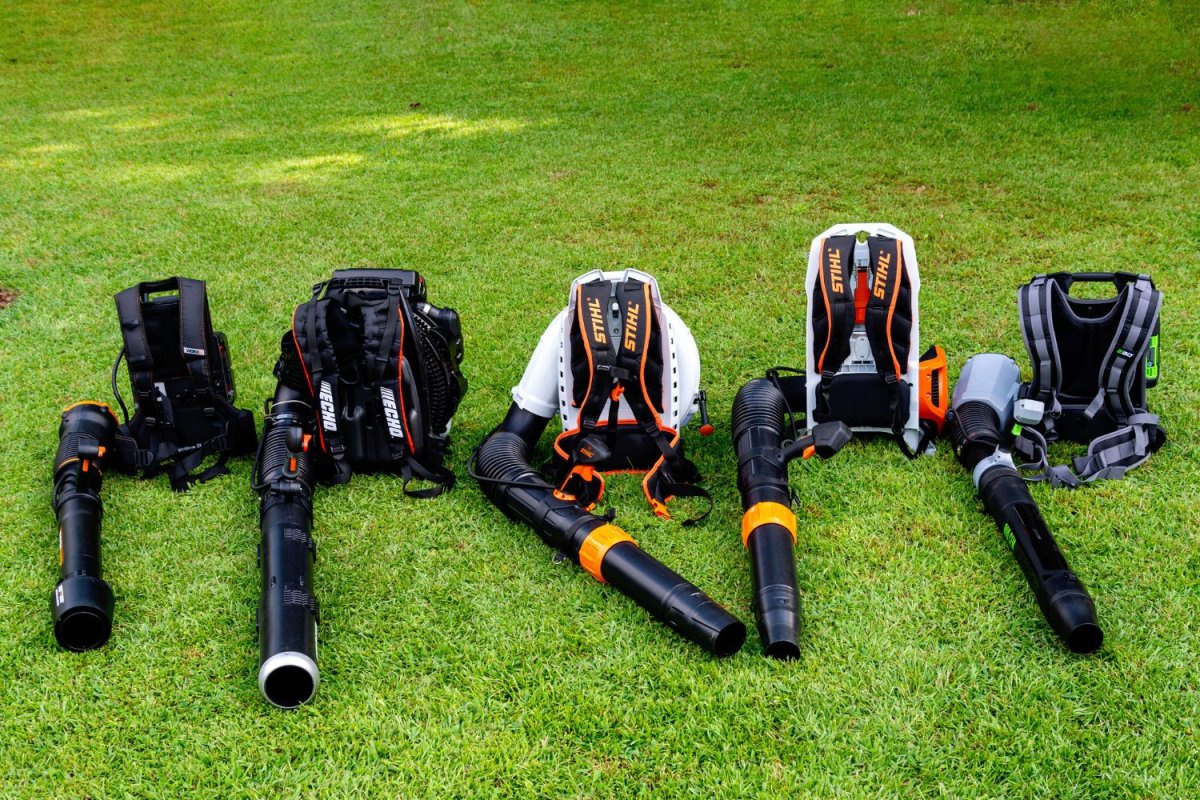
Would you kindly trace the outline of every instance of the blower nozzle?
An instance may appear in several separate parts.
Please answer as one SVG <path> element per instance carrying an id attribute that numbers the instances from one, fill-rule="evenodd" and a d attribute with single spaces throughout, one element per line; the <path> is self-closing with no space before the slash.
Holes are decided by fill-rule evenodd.
<path id="1" fill-rule="evenodd" d="M 58 519 L 60 579 L 51 595 L 50 602 L 56 640 L 65 649 L 81 652 L 105 645 L 111 633 L 114 604 L 114 593 L 102 577 L 100 539 L 102 508 L 100 495 L 106 458 L 113 445 L 118 426 L 115 415 L 106 404 L 82 401 L 63 411 L 59 432 L 59 445 L 55 461 L 53 506 Z"/>

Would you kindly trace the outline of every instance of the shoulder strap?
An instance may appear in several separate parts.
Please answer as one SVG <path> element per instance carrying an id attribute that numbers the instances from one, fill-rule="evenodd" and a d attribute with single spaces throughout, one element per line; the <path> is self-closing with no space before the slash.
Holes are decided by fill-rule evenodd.
<path id="1" fill-rule="evenodd" d="M 1158 319 L 1162 298 L 1161 292 L 1155 289 L 1148 275 L 1139 275 L 1135 282 L 1126 286 L 1127 295 L 1118 330 L 1101 363 L 1098 392 L 1084 413 L 1089 420 L 1104 407 L 1118 425 L 1124 425 L 1140 409 L 1134 407 L 1130 393 L 1133 381 L 1138 378 L 1145 359 L 1145 352 Z"/>
<path id="2" fill-rule="evenodd" d="M 339 378 L 337 361 L 329 335 L 326 319 L 330 298 L 314 296 L 313 300 L 298 307 L 294 319 L 295 332 L 303 331 L 302 356 L 310 377 L 314 399 L 314 412 L 316 417 L 319 438 L 324 450 L 334 461 L 337 474 L 334 482 L 343 482 L 349 478 L 349 470 L 344 459 L 345 450 L 339 429 L 338 410 Z"/>
<path id="3" fill-rule="evenodd" d="M 1060 387 L 1059 352 L 1052 321 L 1052 310 L 1053 294 L 1058 285 L 1049 275 L 1041 274 L 1034 277 L 1032 281 L 1018 289 L 1018 306 L 1021 330 L 1032 365 L 1032 376 L 1027 397 L 1045 402 L 1047 412 L 1052 412 L 1057 404 L 1057 394 Z"/>
<path id="4" fill-rule="evenodd" d="M 369 376 L 374 383 L 386 379 L 387 367 L 393 354 L 397 352 L 394 348 L 398 349 L 397 360 L 404 361 L 404 342 L 405 332 L 400 310 L 400 304 L 403 300 L 399 285 L 391 281 L 387 285 L 387 297 L 385 303 L 385 321 L 376 352 L 370 355 Z"/>
<path id="5" fill-rule="evenodd" d="M 694 464 L 683 456 L 680 433 L 664 425 L 649 395 L 645 373 L 650 339 L 651 321 L 649 315 L 654 313 L 649 284 L 628 280 L 617 291 L 622 317 L 622 333 L 614 375 L 627 390 L 624 395 L 642 431 L 654 441 L 661 454 L 643 481 L 643 489 L 656 515 L 665 518 L 670 518 L 666 503 L 677 495 L 708 498 L 711 511 L 711 498 L 707 491 L 694 485 L 700 476 Z M 693 525 L 708 515 L 706 510 L 701 516 L 684 522 Z"/>
<path id="6" fill-rule="evenodd" d="M 610 284 L 604 280 L 591 283 L 580 285 L 577 289 L 576 307 L 577 321 L 589 366 L 589 381 L 588 388 L 580 405 L 579 428 L 581 432 L 580 441 L 596 429 L 601 411 L 610 397 L 614 382 L 613 370 L 617 361 L 611 347 L 606 318 L 606 308 L 610 291 Z"/>
<path id="7" fill-rule="evenodd" d="M 181 356 L 185 363 L 192 380 L 193 388 L 199 398 L 206 399 L 212 395 L 208 348 L 210 323 L 205 285 L 203 281 L 185 278 L 174 278 L 179 294 L 180 340 Z"/>
<path id="8" fill-rule="evenodd" d="M 853 331 L 855 311 L 853 294 L 850 289 L 849 278 L 852 267 L 856 236 L 850 235 L 826 238 L 819 246 L 818 277 L 813 305 L 814 312 L 812 321 L 813 351 L 816 361 L 816 368 L 821 377 L 817 397 L 817 404 L 822 413 L 828 413 L 831 381 L 850 352 L 850 339 Z"/>
<path id="9" fill-rule="evenodd" d="M 900 240 L 872 235 L 868 240 L 872 278 L 871 292 L 867 302 L 865 329 L 877 370 L 887 383 L 893 431 L 900 434 L 907 420 L 907 409 L 898 408 L 899 382 L 907 376 L 912 324 L 911 292 L 906 294 L 902 291 L 908 283 Z"/>
<path id="10" fill-rule="evenodd" d="M 122 291 L 115 296 L 116 303 L 124 346 L 124 352 L 138 410 L 143 414 L 150 413 L 150 403 L 154 395 L 153 374 L 153 363 L 141 310 L 141 294 L 144 284 L 139 284 Z"/>

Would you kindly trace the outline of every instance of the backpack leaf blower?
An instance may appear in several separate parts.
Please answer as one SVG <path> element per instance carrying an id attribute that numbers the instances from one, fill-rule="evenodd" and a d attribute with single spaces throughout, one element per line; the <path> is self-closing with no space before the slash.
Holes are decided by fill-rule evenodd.
<path id="1" fill-rule="evenodd" d="M 528 524 L 547 544 L 563 553 L 599 581 L 615 586 L 659 620 L 711 653 L 725 657 L 739 650 L 745 638 L 745 626 L 695 586 L 646 553 L 610 519 L 590 512 L 603 495 L 605 472 L 644 472 L 643 491 L 656 516 L 670 518 L 669 503 L 675 497 L 708 497 L 695 483 L 699 476 L 693 463 L 684 456 L 680 432 L 697 411 L 708 425 L 699 386 L 699 358 L 694 339 L 684 322 L 662 301 L 655 278 L 635 270 L 587 273 L 573 282 L 567 307 L 549 324 L 519 384 L 513 390 L 514 401 L 504 421 L 491 432 L 475 453 L 472 472 L 487 497 L 511 518 Z M 564 427 L 554 444 L 555 480 L 552 484 L 530 465 L 530 454 L 556 411 Z"/>
<path id="2" fill-rule="evenodd" d="M 974 483 L 1018 561 L 1050 625 L 1072 651 L 1085 654 L 1099 649 L 1104 639 L 1091 598 L 1060 552 L 1024 481 L 1047 481 L 1051 486 L 1074 488 L 1093 481 L 1121 479 L 1167 441 L 1158 417 L 1147 409 L 1147 392 L 1160 380 L 1160 311 L 1163 299 L 1149 275 L 1128 273 L 1057 273 L 1038 275 L 1017 290 L 1020 326 L 1032 366 L 1032 380 L 1022 384 L 1018 364 L 1003 354 L 980 354 L 969 359 L 954 390 L 950 434 L 959 460 L 972 474 Z M 1068 464 L 1049 465 L 1048 446 L 1059 439 L 1087 445 L 1087 453 Z M 1076 283 L 1111 284 L 1116 292 L 1108 297 L 1075 297 L 1070 292 Z"/>
<path id="3" fill-rule="evenodd" d="M 94 402 L 77 403 L 63 410 L 55 468 L 53 504 L 58 518 L 61 579 L 51 595 L 55 637 L 66 650 L 81 651 L 99 647 L 109 639 L 115 597 L 101 576 L 100 557 L 101 488 L 104 470 L 111 469 L 148 478 L 166 471 L 173 489 L 178 492 L 227 472 L 226 459 L 254 452 L 256 436 L 252 412 L 234 407 L 235 390 L 226 336 L 212 328 L 205 283 L 183 277 L 136 284 L 115 296 L 124 345 L 112 368 L 111 385 L 125 422 L 119 423 L 110 406 Z M 121 361 L 126 360 L 135 406 L 132 419 L 116 384 Z M 212 466 L 199 470 L 209 456 L 216 459 Z"/>
<path id="4" fill-rule="evenodd" d="M 806 274 L 807 314 L 804 369 L 776 367 L 742 387 L 734 402 L 732 431 L 739 464 L 739 487 L 743 503 L 742 539 L 751 557 L 755 591 L 754 610 L 765 655 L 783 659 L 797 658 L 801 617 L 794 558 L 797 526 L 786 467 L 795 457 L 831 457 L 857 434 L 889 435 L 910 459 L 931 451 L 934 437 L 943 430 L 948 404 L 945 351 L 931 346 L 920 359 L 918 300 L 921 282 L 912 237 L 890 225 L 879 223 L 836 224 L 812 240 Z"/>
<path id="5" fill-rule="evenodd" d="M 320 680 L 316 660 L 319 611 L 311 577 L 317 549 L 311 533 L 314 484 L 348 482 L 353 472 L 387 473 L 402 477 L 404 494 L 416 498 L 434 498 L 454 485 L 454 474 L 443 466 L 453 416 L 468 386 L 461 370 L 463 339 L 457 312 L 428 303 L 425 280 L 415 271 L 388 269 L 335 270 L 330 280 L 315 286 L 312 299 L 296 308 L 291 329 L 283 336 L 276 368 L 277 389 L 268 409 L 252 482 L 260 497 L 262 595 L 257 619 L 260 642 L 259 688 L 266 700 L 280 708 L 294 708 L 313 698 Z M 423 489 L 408 488 L 415 479 L 431 484 Z"/>
<path id="6" fill-rule="evenodd" d="M 981 354 L 968 359 L 953 393 L 950 435 L 958 461 L 970 472 L 978 493 L 1020 566 L 1050 626 L 1072 652 L 1089 654 L 1100 648 L 1104 637 L 1097 620 L 1094 603 L 1082 582 L 1070 568 L 1013 461 L 1014 426 L 1034 423 L 1043 414 L 1041 401 L 1017 398 L 1021 375 L 1017 364 L 1005 355 Z"/>

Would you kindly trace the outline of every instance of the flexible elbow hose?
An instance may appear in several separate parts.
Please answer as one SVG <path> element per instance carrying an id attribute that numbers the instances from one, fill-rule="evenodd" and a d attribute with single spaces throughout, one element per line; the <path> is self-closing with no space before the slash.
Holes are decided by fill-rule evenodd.
<path id="1" fill-rule="evenodd" d="M 562 552 L 600 582 L 613 585 L 671 628 L 716 656 L 727 656 L 739 651 L 746 634 L 744 625 L 695 586 L 644 552 L 624 530 L 556 495 L 554 488 L 529 465 L 529 452 L 545 427 L 546 420 L 523 410 L 514 404 L 504 422 L 482 443 L 475 456 L 476 475 L 486 496 L 509 516 L 528 524 L 550 546 Z"/>
<path id="2" fill-rule="evenodd" d="M 738 485 L 743 499 L 743 542 L 751 557 L 755 596 L 754 612 L 765 655 L 789 660 L 799 656 L 798 641 L 801 617 L 794 558 L 796 520 L 792 510 L 786 463 L 783 458 L 785 403 L 782 393 L 767 379 L 755 379 L 744 385 L 735 398 L 732 415 L 732 433 L 738 461 Z"/>
<path id="3" fill-rule="evenodd" d="M 822 423 L 793 442 L 785 438 L 786 401 L 780 389 L 767 379 L 755 379 L 744 385 L 735 398 L 732 415 L 732 434 L 738 461 L 738 484 L 743 502 L 742 539 L 751 557 L 755 595 L 754 612 L 765 655 L 788 660 L 798 657 L 801 614 L 794 559 L 797 524 L 792 508 L 787 469 L 789 461 L 798 456 L 807 458 L 815 454 L 828 459 L 851 439 L 850 429 L 840 421 Z"/>

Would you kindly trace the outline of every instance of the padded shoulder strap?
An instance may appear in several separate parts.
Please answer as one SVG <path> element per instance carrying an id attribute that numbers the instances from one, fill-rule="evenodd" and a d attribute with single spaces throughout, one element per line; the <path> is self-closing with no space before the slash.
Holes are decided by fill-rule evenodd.
<path id="1" fill-rule="evenodd" d="M 813 352 L 816 359 L 816 368 L 822 377 L 817 396 L 817 403 L 820 408 L 828 409 L 830 383 L 850 352 L 850 340 L 854 325 L 854 301 L 849 282 L 856 239 L 853 235 L 826 238 L 819 246 L 819 267 L 814 299 L 810 334 L 813 338 Z"/>
<path id="2" fill-rule="evenodd" d="M 610 291 L 610 284 L 605 280 L 577 286 L 576 313 L 589 370 L 588 388 L 580 405 L 579 428 L 584 431 L 594 430 L 613 385 L 613 369 L 617 359 L 611 348 L 606 319 L 606 307 Z"/>
<path id="3" fill-rule="evenodd" d="M 818 281 L 818 302 L 814 302 L 814 318 L 813 323 L 815 339 L 814 353 L 817 357 L 817 368 L 823 375 L 827 373 L 831 376 L 838 370 L 850 351 L 850 337 L 854 322 L 854 305 L 849 280 L 856 240 L 854 236 L 829 237 L 820 245 Z"/>
<path id="4" fill-rule="evenodd" d="M 1139 378 L 1145 359 L 1146 350 L 1156 325 L 1161 307 L 1162 294 L 1154 288 L 1149 275 L 1139 275 L 1136 281 L 1126 287 L 1127 295 L 1117 333 L 1101 363 L 1099 379 L 1099 391 L 1084 413 L 1090 419 L 1104 407 L 1118 425 L 1125 425 L 1134 414 L 1145 410 L 1135 408 L 1130 392 L 1133 381 Z"/>
<path id="5" fill-rule="evenodd" d="M 893 431 L 899 435 L 903 430 L 908 417 L 908 408 L 900 408 L 900 383 L 907 376 L 913 319 L 911 283 L 907 275 L 900 241 L 889 237 L 871 236 L 868 241 L 872 279 L 871 291 L 867 303 L 865 319 L 865 330 L 877 370 L 887 383 Z"/>
<path id="6" fill-rule="evenodd" d="M 1018 305 L 1021 331 L 1032 365 L 1032 377 L 1027 395 L 1031 399 L 1043 401 L 1048 411 L 1054 409 L 1061 379 L 1058 345 L 1052 323 L 1051 306 L 1056 285 L 1055 281 L 1045 273 L 1034 277 L 1030 283 L 1018 288 Z"/>
<path id="7" fill-rule="evenodd" d="M 210 324 L 205 282 L 186 278 L 176 278 L 179 296 L 180 336 L 181 356 L 185 363 L 192 380 L 194 390 L 200 398 L 205 399 L 211 396 L 211 382 L 208 349 Z"/>
<path id="8" fill-rule="evenodd" d="M 868 241 L 873 282 L 867 304 L 865 327 L 877 370 L 890 385 L 904 378 L 907 373 L 912 324 L 911 291 L 904 291 L 909 286 L 900 241 L 891 238 L 871 236 Z"/>
<path id="9" fill-rule="evenodd" d="M 128 370 L 137 405 L 145 414 L 149 409 L 149 402 L 153 396 L 153 363 L 141 310 L 141 295 L 144 284 L 139 284 L 119 292 L 115 297 Z"/>
<path id="10" fill-rule="evenodd" d="M 317 421 L 318 434 L 323 450 L 338 463 L 339 476 L 346 472 L 343 466 L 345 449 L 341 439 L 338 416 L 338 397 L 339 383 L 338 364 L 329 334 L 327 323 L 328 306 L 333 300 L 316 297 L 297 308 L 294 318 L 294 335 L 307 372 L 314 397 L 314 410 Z"/>

